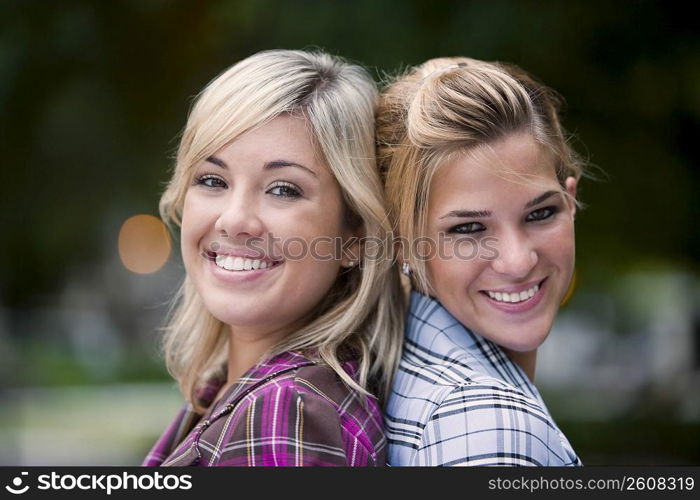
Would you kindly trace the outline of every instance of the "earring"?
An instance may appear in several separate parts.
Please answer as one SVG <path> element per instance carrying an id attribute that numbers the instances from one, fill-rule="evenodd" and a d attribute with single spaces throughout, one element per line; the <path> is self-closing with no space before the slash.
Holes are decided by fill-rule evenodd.
<path id="1" fill-rule="evenodd" d="M 577 272 L 575 269 L 566 292 L 560 304 L 560 308 L 561 307 L 565 306 L 570 300 L 574 293 L 576 286 L 577 276 Z"/>
<path id="2" fill-rule="evenodd" d="M 358 263 L 355 261 L 349 261 L 346 266 L 348 268 L 353 268 Z"/>
<path id="3" fill-rule="evenodd" d="M 402 273 L 407 276 L 410 276 L 411 272 L 411 270 L 409 265 L 407 262 L 403 262 L 402 267 Z"/>

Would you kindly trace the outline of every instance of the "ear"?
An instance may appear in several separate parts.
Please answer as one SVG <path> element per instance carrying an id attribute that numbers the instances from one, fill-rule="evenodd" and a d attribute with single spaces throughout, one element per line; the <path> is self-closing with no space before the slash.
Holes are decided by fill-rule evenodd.
<path id="1" fill-rule="evenodd" d="M 359 264 L 361 257 L 361 242 L 365 235 L 364 225 L 361 225 L 352 230 L 348 229 L 344 231 L 342 245 L 341 266 L 347 268 L 351 268 Z"/>
<path id="2" fill-rule="evenodd" d="M 396 261 L 400 268 L 406 260 L 407 262 L 406 256 L 404 253 L 405 248 L 403 238 L 395 238 L 394 244 L 394 248 L 393 248 Z"/>
<path id="3" fill-rule="evenodd" d="M 567 199 L 571 213 L 573 219 L 575 217 L 576 209 L 576 203 L 577 183 L 577 179 L 571 176 L 566 178 L 565 183 L 565 188 L 569 196 Z"/>

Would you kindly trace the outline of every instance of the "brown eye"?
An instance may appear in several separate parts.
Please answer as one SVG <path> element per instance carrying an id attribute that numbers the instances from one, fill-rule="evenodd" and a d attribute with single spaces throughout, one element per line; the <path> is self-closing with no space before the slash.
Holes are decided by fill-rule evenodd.
<path id="1" fill-rule="evenodd" d="M 534 211 L 529 213 L 526 219 L 528 221 L 540 221 L 545 220 L 551 217 L 557 212 L 557 208 L 552 206 L 550 207 L 545 207 Z"/>
<path id="2" fill-rule="evenodd" d="M 487 228 L 480 223 L 476 222 L 469 222 L 452 227 L 449 231 L 450 233 L 461 234 L 471 234 L 483 231 Z"/>

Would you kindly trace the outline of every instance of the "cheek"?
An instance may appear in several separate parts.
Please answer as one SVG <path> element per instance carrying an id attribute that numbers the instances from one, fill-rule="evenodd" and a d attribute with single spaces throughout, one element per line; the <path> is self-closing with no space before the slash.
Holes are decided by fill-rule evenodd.
<path id="1" fill-rule="evenodd" d="M 341 235 L 342 227 L 342 218 L 339 208 L 331 204 L 316 203 L 298 207 L 298 209 L 286 211 L 280 214 L 270 214 L 268 226 L 276 226 L 276 233 L 287 235 L 287 237 L 295 237 L 304 239 L 309 243 L 319 240 L 316 244 L 319 249 L 328 247 L 323 241 L 334 238 Z"/>
<path id="2" fill-rule="evenodd" d="M 183 259 L 190 259 L 194 254 L 198 254 L 198 250 L 200 241 L 206 232 L 208 225 L 213 224 L 210 213 L 206 210 L 206 206 L 197 202 L 191 197 L 187 195 L 183 206 L 180 233 L 180 242 Z"/>
<path id="3" fill-rule="evenodd" d="M 546 241 L 547 254 L 550 260 L 554 261 L 560 266 L 564 268 L 573 268 L 575 257 L 575 241 L 573 224 L 564 224 L 549 235 Z"/>
<path id="4" fill-rule="evenodd" d="M 266 227 L 277 241 L 276 246 L 276 251 L 287 259 L 289 271 L 296 273 L 302 273 L 307 278 L 311 276 L 318 277 L 318 282 L 326 286 L 327 282 L 332 282 L 338 270 L 339 265 L 338 258 L 342 252 L 341 229 L 341 218 L 334 207 L 325 207 L 320 203 L 302 204 L 282 210 L 272 210 L 267 212 L 264 217 Z"/>
<path id="5" fill-rule="evenodd" d="M 428 279 L 435 290 L 438 296 L 457 295 L 463 295 L 476 283 L 483 270 L 484 265 L 484 261 L 476 257 L 471 257 L 469 252 L 466 251 L 461 255 L 456 251 L 449 256 L 443 255 L 444 259 L 439 256 L 426 262 L 426 267 L 428 274 Z"/>
<path id="6" fill-rule="evenodd" d="M 183 208 L 180 231 L 181 237 L 181 247 L 184 255 L 189 244 L 191 244 L 191 240 L 195 232 L 195 222 L 197 219 L 191 208 L 190 208 L 186 202 Z"/>
<path id="7" fill-rule="evenodd" d="M 288 235 L 284 238 L 290 244 L 285 244 L 283 251 L 287 259 L 285 273 L 284 291 L 285 301 L 289 306 L 303 314 L 320 302 L 323 298 L 329 292 L 337 278 L 340 270 L 340 262 L 336 260 L 331 237 L 326 234 L 321 234 L 307 229 L 302 235 L 298 231 Z"/>

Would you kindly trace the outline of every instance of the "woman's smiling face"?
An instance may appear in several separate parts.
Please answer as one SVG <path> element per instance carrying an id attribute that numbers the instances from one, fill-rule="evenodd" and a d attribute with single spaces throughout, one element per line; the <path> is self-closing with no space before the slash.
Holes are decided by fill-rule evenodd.
<path id="1" fill-rule="evenodd" d="M 433 178 L 430 189 L 428 212 L 428 236 L 439 242 L 441 233 L 448 238 L 442 254 L 426 262 L 428 278 L 438 300 L 464 325 L 497 344 L 510 350 L 524 352 L 534 350 L 546 339 L 572 276 L 574 265 L 574 225 L 576 181 L 573 177 L 565 179 L 566 196 L 555 174 L 554 160 L 528 133 L 513 134 L 460 156 L 440 167 Z M 472 245 L 478 245 L 478 252 L 472 252 Z"/>
<path id="2" fill-rule="evenodd" d="M 330 239 L 346 236 L 341 188 L 331 171 L 317 155 L 307 123 L 301 118 L 283 115 L 244 134 L 195 167 L 184 203 L 181 237 L 182 256 L 187 273 L 211 314 L 223 322 L 246 331 L 265 333 L 287 331 L 311 312 L 332 287 L 341 266 L 338 258 L 318 259 L 318 255 L 332 255 Z M 317 240 L 314 256 L 308 251 L 310 243 Z"/>

